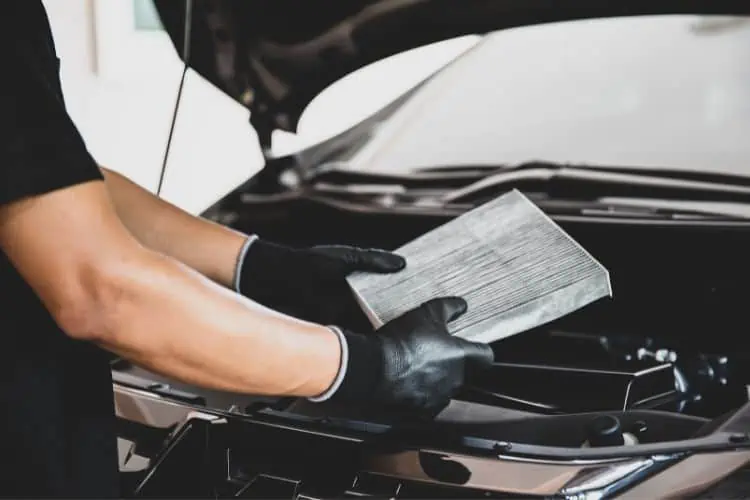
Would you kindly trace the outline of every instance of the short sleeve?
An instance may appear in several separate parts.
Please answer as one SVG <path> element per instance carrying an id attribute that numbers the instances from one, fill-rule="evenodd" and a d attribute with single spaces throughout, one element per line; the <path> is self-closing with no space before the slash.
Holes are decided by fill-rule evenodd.
<path id="1" fill-rule="evenodd" d="M 23 36 L 12 40 L 2 36 L 0 47 L 0 63 L 2 67 L 0 74 L 0 205 L 31 196 L 42 194 L 84 182 L 103 179 L 101 171 L 85 145 L 84 141 L 68 113 L 60 89 L 58 62 L 53 50 L 42 51 L 34 42 L 44 38 L 40 37 Z"/>

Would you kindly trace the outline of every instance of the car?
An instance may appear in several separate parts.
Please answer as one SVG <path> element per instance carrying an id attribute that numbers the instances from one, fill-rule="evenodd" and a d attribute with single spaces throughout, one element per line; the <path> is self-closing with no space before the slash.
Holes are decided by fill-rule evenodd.
<path id="1" fill-rule="evenodd" d="M 491 370 L 472 376 L 448 408 L 432 420 L 291 399 L 222 393 L 175 382 L 116 358 L 112 363 L 123 485 L 133 497 L 342 498 L 742 498 L 750 495 L 750 361 L 747 294 L 750 272 L 750 9 L 742 2 L 682 0 L 557 0 L 429 0 L 263 1 L 155 0 L 155 6 L 178 54 L 190 67 L 249 111 L 249 123 L 265 156 L 264 168 L 213 204 L 202 216 L 237 229 L 295 246 L 336 243 L 392 249 L 512 189 L 519 189 L 609 269 L 614 295 L 560 319 L 492 345 L 497 357 Z M 469 34 L 481 35 L 478 43 L 381 109 L 337 135 L 294 153 L 273 155 L 274 131 L 294 132 L 307 105 L 328 86 L 366 65 L 417 47 Z"/>

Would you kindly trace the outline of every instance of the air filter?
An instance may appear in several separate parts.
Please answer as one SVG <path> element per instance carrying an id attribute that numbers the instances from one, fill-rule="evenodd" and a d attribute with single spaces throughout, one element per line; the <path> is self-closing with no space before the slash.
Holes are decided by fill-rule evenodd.
<path id="1" fill-rule="evenodd" d="M 377 327 L 430 299 L 445 296 L 462 296 L 468 303 L 468 312 L 450 325 L 451 333 L 471 340 L 491 342 L 531 329 L 566 315 L 592 302 L 612 295 L 608 271 L 532 202 L 517 190 L 513 190 L 462 215 L 406 244 L 396 251 L 407 259 L 406 269 L 394 274 L 355 273 L 348 279 L 357 299 L 373 325 Z"/>

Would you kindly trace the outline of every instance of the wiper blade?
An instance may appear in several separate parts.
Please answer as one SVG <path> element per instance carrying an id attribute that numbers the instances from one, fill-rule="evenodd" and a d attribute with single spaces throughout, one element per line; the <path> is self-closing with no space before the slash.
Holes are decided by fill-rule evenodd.
<path id="1" fill-rule="evenodd" d="M 407 189 L 415 189 L 436 187 L 445 188 L 455 188 L 467 186 L 496 172 L 502 171 L 504 167 L 467 167 L 426 169 L 413 171 L 394 172 L 362 171 L 351 168 L 345 164 L 328 163 L 317 167 L 314 172 L 307 173 L 306 181 L 317 184 L 344 185 L 358 184 L 379 185 L 397 185 Z"/>
<path id="2" fill-rule="evenodd" d="M 745 203 L 750 202 L 750 180 L 737 176 L 723 176 L 692 173 L 592 167 L 581 167 L 540 163 L 531 163 L 500 170 L 466 186 L 456 189 L 441 198 L 444 203 L 465 203 L 507 189 L 543 192 L 551 198 L 572 199 L 597 199 L 603 197 L 652 198 L 676 200 L 738 202 Z"/>
<path id="3" fill-rule="evenodd" d="M 702 171 L 683 170 L 676 168 L 662 168 L 588 164 L 582 163 L 560 163 L 544 161 L 531 161 L 518 164 L 496 164 L 492 165 L 482 164 L 476 165 L 470 164 L 430 167 L 417 169 L 412 172 L 418 175 L 428 175 L 444 173 L 456 174 L 460 173 L 467 174 L 490 174 L 517 171 L 524 171 L 540 169 L 557 170 L 563 169 L 584 170 L 592 172 L 615 173 L 666 178 L 678 180 L 687 180 L 726 184 L 750 186 L 750 176 Z"/>
<path id="4" fill-rule="evenodd" d="M 605 217 L 609 219 L 634 219 L 699 221 L 721 221 L 732 220 L 741 221 L 750 219 L 750 208 L 731 206 L 727 207 L 719 206 L 704 206 L 703 203 L 689 202 L 692 206 L 688 207 L 678 201 L 668 200 L 638 200 L 604 199 L 592 201 L 584 200 L 563 200 L 552 198 L 540 198 L 533 201 L 549 215 L 562 216 L 572 216 Z"/>

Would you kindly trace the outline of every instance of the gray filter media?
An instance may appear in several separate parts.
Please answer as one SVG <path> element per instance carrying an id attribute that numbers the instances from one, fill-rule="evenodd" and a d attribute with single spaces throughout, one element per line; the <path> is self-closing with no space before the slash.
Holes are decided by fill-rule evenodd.
<path id="1" fill-rule="evenodd" d="M 476 208 L 425 234 L 396 251 L 408 260 L 404 271 L 388 275 L 358 273 L 349 277 L 349 283 L 363 309 L 376 327 L 433 298 L 445 296 L 462 296 L 468 303 L 468 312 L 450 325 L 451 333 L 471 340 L 491 342 L 528 330 L 566 315 L 592 302 L 612 295 L 608 271 L 523 194 L 514 190 Z"/>

